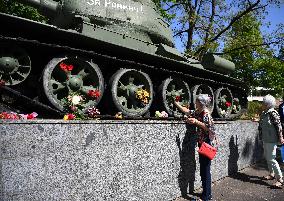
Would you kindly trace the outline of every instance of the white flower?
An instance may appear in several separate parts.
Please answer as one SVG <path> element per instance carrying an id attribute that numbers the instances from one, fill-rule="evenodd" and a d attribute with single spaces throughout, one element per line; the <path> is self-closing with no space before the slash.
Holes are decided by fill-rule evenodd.
<path id="1" fill-rule="evenodd" d="M 72 104 L 77 105 L 79 104 L 82 99 L 82 97 L 77 95 L 76 95 L 72 97 Z"/>
<path id="2" fill-rule="evenodd" d="M 226 111 L 224 110 L 222 110 L 220 111 L 221 115 L 225 115 L 226 113 Z"/>

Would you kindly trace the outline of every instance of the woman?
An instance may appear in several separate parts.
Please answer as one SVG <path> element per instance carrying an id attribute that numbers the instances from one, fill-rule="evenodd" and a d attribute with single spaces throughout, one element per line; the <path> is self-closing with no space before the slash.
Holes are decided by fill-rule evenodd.
<path id="1" fill-rule="evenodd" d="M 192 116 L 187 116 L 185 122 L 186 120 L 186 123 L 191 125 L 196 126 L 196 130 L 195 135 L 197 135 L 198 141 L 198 145 L 200 148 L 202 141 L 203 141 L 209 144 L 211 144 L 211 143 L 214 138 L 214 132 L 208 132 L 214 130 L 213 125 L 213 121 L 210 113 L 207 107 L 208 107 L 209 103 L 210 103 L 211 99 L 207 94 L 201 94 L 197 96 L 195 106 L 196 109 Z M 210 173 L 211 160 L 206 157 L 199 154 L 200 172 L 200 174 L 202 182 L 203 191 L 201 197 L 202 200 L 210 200 L 212 199 L 211 188 L 211 171 Z M 190 114 L 190 110 L 188 108 L 181 106 L 178 102 L 174 101 L 175 105 L 183 112 L 186 114 Z"/>
<path id="2" fill-rule="evenodd" d="M 262 140 L 263 141 L 264 155 L 267 162 L 269 171 L 269 175 L 265 177 L 264 178 L 268 180 L 276 179 L 276 183 L 274 183 L 274 186 L 279 187 L 283 186 L 283 176 L 280 168 L 278 163 L 276 159 L 276 152 L 277 144 L 284 144 L 284 142 L 282 134 L 282 128 L 280 120 L 280 116 L 274 108 L 276 104 L 275 98 L 274 97 L 270 95 L 266 95 L 263 99 L 262 107 L 263 111 L 260 117 L 259 126 L 259 128 Z"/>

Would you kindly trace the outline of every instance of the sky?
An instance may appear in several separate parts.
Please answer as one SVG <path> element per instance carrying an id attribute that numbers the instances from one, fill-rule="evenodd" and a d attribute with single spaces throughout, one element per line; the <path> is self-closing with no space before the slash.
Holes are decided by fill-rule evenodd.
<path id="1" fill-rule="evenodd" d="M 268 15 L 266 19 L 266 21 L 271 23 L 271 27 L 270 29 L 272 30 L 276 28 L 276 24 L 283 23 L 284 25 L 284 3 L 282 3 L 280 7 L 281 8 L 279 8 L 275 6 L 269 8 L 268 11 Z M 266 30 L 268 28 L 263 27 L 262 30 Z"/>
<path id="2" fill-rule="evenodd" d="M 269 28 L 268 28 L 265 26 L 261 27 L 261 31 L 264 33 L 272 33 L 273 35 L 273 30 L 275 30 L 277 24 L 282 23 L 284 24 L 284 2 L 283 2 L 280 7 L 280 8 L 275 6 L 271 7 L 268 8 L 268 14 L 266 18 L 265 22 L 270 22 L 271 24 Z M 181 52 L 183 52 L 183 49 L 181 41 L 180 42 L 179 38 L 175 38 L 175 45 L 177 49 Z"/>

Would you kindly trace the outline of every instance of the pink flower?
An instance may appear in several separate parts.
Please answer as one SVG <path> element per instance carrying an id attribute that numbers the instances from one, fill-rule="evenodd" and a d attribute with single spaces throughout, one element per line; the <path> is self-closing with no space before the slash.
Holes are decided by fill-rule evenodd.
<path id="1" fill-rule="evenodd" d="M 33 112 L 29 114 L 18 114 L 20 115 L 22 119 L 34 119 L 39 115 L 35 112 Z"/>
<path id="2" fill-rule="evenodd" d="M 168 114 L 164 111 L 163 111 L 159 114 L 161 114 L 161 117 L 166 118 L 168 117 Z"/>

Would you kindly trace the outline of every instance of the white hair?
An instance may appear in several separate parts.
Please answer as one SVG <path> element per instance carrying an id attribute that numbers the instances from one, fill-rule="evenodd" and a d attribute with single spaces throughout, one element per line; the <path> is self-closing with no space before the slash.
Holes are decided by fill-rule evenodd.
<path id="1" fill-rule="evenodd" d="M 199 94 L 196 99 L 197 100 L 199 101 L 203 108 L 204 107 L 208 107 L 208 106 L 210 103 L 211 99 L 208 94 Z"/>
<path id="2" fill-rule="evenodd" d="M 263 99 L 263 104 L 267 106 L 266 107 L 270 109 L 270 108 L 274 108 L 276 105 L 276 99 L 271 95 L 270 94 L 266 95 Z"/>

